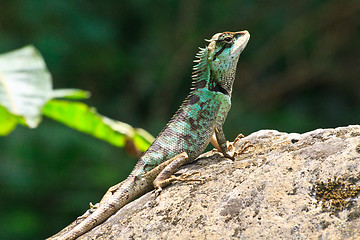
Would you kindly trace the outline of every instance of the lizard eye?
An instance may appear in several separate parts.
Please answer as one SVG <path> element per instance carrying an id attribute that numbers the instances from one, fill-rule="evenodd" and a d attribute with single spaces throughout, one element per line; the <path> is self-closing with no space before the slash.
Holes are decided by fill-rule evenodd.
<path id="1" fill-rule="evenodd" d="M 226 37 L 223 39 L 224 43 L 228 43 L 226 44 L 232 43 L 233 38 L 231 37 Z"/>

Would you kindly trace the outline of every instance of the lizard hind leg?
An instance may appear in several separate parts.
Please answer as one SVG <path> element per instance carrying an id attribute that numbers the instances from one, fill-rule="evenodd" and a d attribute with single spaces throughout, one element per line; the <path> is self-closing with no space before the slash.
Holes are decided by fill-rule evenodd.
<path id="1" fill-rule="evenodd" d="M 89 203 L 90 207 L 83 215 L 79 216 L 76 220 L 77 223 L 79 223 L 85 219 L 89 216 L 104 203 L 108 202 L 111 197 L 121 186 L 122 182 L 119 183 L 109 188 L 99 203 L 94 204 L 91 202 Z"/>
<path id="2" fill-rule="evenodd" d="M 203 183 L 204 179 L 192 178 L 188 178 L 191 176 L 196 174 L 200 174 L 200 172 L 194 172 L 189 174 L 185 174 L 185 173 L 178 177 L 174 176 L 173 175 L 173 174 L 179 167 L 188 162 L 188 156 L 186 152 L 184 152 L 164 162 L 164 165 L 166 162 L 166 167 L 163 168 L 159 173 L 153 182 L 154 186 L 155 190 L 156 189 L 155 193 L 157 197 L 158 196 L 162 190 L 163 187 L 167 186 L 173 182 L 176 181 L 198 181 L 202 183 Z"/>
<path id="3" fill-rule="evenodd" d="M 76 223 L 78 224 L 89 216 L 99 207 L 99 203 L 93 204 L 91 201 L 89 204 L 90 208 L 82 215 L 78 217 L 77 216 Z"/>

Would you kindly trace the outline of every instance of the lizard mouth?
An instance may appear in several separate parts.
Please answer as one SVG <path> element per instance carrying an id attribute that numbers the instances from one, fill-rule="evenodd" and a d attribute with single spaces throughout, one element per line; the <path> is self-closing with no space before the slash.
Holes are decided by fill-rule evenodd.
<path id="1" fill-rule="evenodd" d="M 250 38 L 250 35 L 248 31 L 244 30 L 245 31 L 241 31 L 233 33 L 235 35 L 236 39 L 236 40 L 233 46 L 231 52 L 233 53 L 230 55 L 238 56 L 243 50 L 246 46 Z"/>

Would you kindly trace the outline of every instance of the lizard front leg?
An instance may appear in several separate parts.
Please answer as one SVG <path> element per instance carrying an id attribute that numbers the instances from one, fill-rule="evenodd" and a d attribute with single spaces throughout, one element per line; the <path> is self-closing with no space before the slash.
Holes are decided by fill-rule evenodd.
<path id="1" fill-rule="evenodd" d="M 221 125 L 219 125 L 215 127 L 215 133 L 211 140 L 211 142 L 217 150 L 221 152 L 224 156 L 233 160 L 234 160 L 234 154 L 233 156 L 229 154 L 227 143 L 223 130 Z"/>
<path id="2" fill-rule="evenodd" d="M 211 142 L 214 147 L 226 157 L 232 159 L 233 161 L 235 157 L 240 154 L 247 150 L 249 147 L 253 147 L 253 145 L 249 142 L 251 141 L 245 141 L 242 145 L 239 150 L 235 152 L 234 152 L 231 156 L 229 152 L 233 152 L 232 151 L 236 142 L 241 141 L 239 140 L 245 136 L 243 134 L 239 134 L 235 139 L 233 143 L 229 144 L 226 140 L 224 133 L 221 126 L 219 126 L 215 128 L 215 132 L 211 139 Z"/>

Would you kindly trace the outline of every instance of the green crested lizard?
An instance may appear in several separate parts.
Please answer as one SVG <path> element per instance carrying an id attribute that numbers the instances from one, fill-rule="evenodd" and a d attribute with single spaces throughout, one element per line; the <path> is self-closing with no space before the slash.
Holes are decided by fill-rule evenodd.
<path id="1" fill-rule="evenodd" d="M 81 217 L 82 221 L 72 229 L 61 236 L 56 236 L 49 239 L 75 239 L 104 221 L 126 204 L 149 191 L 155 187 L 157 195 L 161 189 L 173 181 L 188 181 L 195 180 L 184 177 L 177 177 L 171 176 L 181 165 L 192 162 L 201 154 L 210 142 L 226 157 L 233 159 L 234 155 L 230 155 L 227 142 L 223 132 L 222 126 L 230 109 L 232 88 L 235 77 L 237 63 L 240 55 L 250 38 L 250 34 L 246 31 L 226 32 L 216 34 L 208 41 L 209 45 L 199 51 L 192 75 L 193 82 L 191 91 L 179 109 L 148 149 L 142 156 L 126 180 L 110 188 L 99 203 Z"/>

